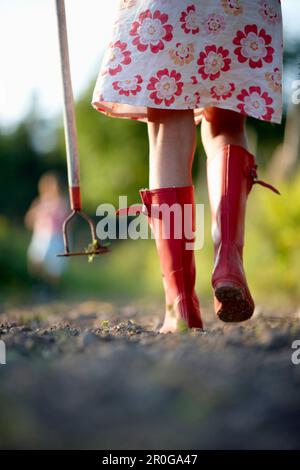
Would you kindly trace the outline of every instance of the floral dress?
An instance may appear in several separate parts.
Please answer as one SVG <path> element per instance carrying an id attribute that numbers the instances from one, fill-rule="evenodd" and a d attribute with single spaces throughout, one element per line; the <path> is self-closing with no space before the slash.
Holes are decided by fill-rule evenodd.
<path id="1" fill-rule="evenodd" d="M 231 110 L 266 121 L 280 123 L 282 112 L 282 20 L 280 0 L 120 0 L 110 42 L 103 60 L 93 95 L 92 104 L 97 110 L 111 116 L 124 117 L 147 121 L 148 108 L 178 109 L 176 110 L 193 109 L 196 123 L 200 121 L 203 108 L 213 106 Z"/>

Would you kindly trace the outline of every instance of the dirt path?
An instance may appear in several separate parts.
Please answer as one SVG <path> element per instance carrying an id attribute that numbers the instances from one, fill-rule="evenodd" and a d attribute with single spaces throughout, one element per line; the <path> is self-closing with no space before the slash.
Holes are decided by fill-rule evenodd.
<path id="1" fill-rule="evenodd" d="M 7 349 L 7 364 L 0 367 L 1 386 L 0 393 L 0 448 L 46 448 L 151 449 L 284 448 L 300 448 L 300 366 L 293 365 L 291 361 L 293 339 L 300 339 L 300 322 L 299 311 L 283 317 L 258 311 L 254 319 L 242 326 L 227 326 L 214 319 L 212 312 L 204 311 L 207 332 L 192 331 L 187 334 L 161 335 L 153 331 L 159 324 L 160 308 L 156 305 L 126 305 L 122 307 L 106 302 L 83 302 L 78 304 L 60 303 L 11 309 L 0 314 L 0 339 L 5 341 Z"/>

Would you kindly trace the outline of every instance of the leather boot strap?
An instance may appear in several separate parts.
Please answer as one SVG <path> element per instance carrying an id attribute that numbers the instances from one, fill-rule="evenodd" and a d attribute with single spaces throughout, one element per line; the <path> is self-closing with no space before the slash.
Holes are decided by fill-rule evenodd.
<path id="1" fill-rule="evenodd" d="M 269 189 L 275 193 L 279 195 L 280 195 L 280 193 L 275 187 L 268 183 L 262 180 L 258 179 L 257 171 L 258 165 L 255 164 L 254 167 L 251 168 L 250 172 L 250 176 L 252 180 L 252 184 L 258 184 Z"/>

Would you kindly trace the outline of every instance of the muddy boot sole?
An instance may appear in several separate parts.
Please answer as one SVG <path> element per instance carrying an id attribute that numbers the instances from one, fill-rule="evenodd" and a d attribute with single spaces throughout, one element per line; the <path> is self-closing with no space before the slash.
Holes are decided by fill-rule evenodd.
<path id="1" fill-rule="evenodd" d="M 250 319 L 253 314 L 254 310 L 254 306 L 246 299 L 241 288 L 236 287 L 232 286 L 220 286 L 215 289 L 215 295 L 216 299 L 220 302 L 221 306 L 217 312 L 217 316 L 224 322 L 242 322 Z"/>

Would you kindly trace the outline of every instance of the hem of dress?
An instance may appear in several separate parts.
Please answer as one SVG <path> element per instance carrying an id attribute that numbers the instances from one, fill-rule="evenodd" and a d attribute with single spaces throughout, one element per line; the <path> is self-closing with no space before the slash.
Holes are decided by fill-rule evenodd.
<path id="1" fill-rule="evenodd" d="M 215 107 L 236 112 L 242 115 L 256 119 L 260 121 L 267 122 L 280 125 L 282 121 L 282 115 L 278 118 L 267 120 L 250 114 L 244 113 L 230 106 L 221 105 L 220 103 L 216 103 L 208 104 L 199 108 L 199 107 L 194 108 L 190 107 L 169 107 L 161 105 L 156 105 L 151 103 L 151 106 L 146 104 L 142 105 L 136 105 L 123 101 L 98 101 L 93 99 L 91 103 L 92 107 L 97 111 L 109 117 L 122 118 L 148 123 L 148 113 L 140 111 L 141 112 L 133 111 L 123 112 L 117 111 L 113 111 L 114 105 L 125 105 L 129 107 L 145 109 L 150 108 L 170 110 L 194 110 L 194 116 L 195 124 L 199 125 L 201 122 L 204 109 L 211 107 Z"/>

